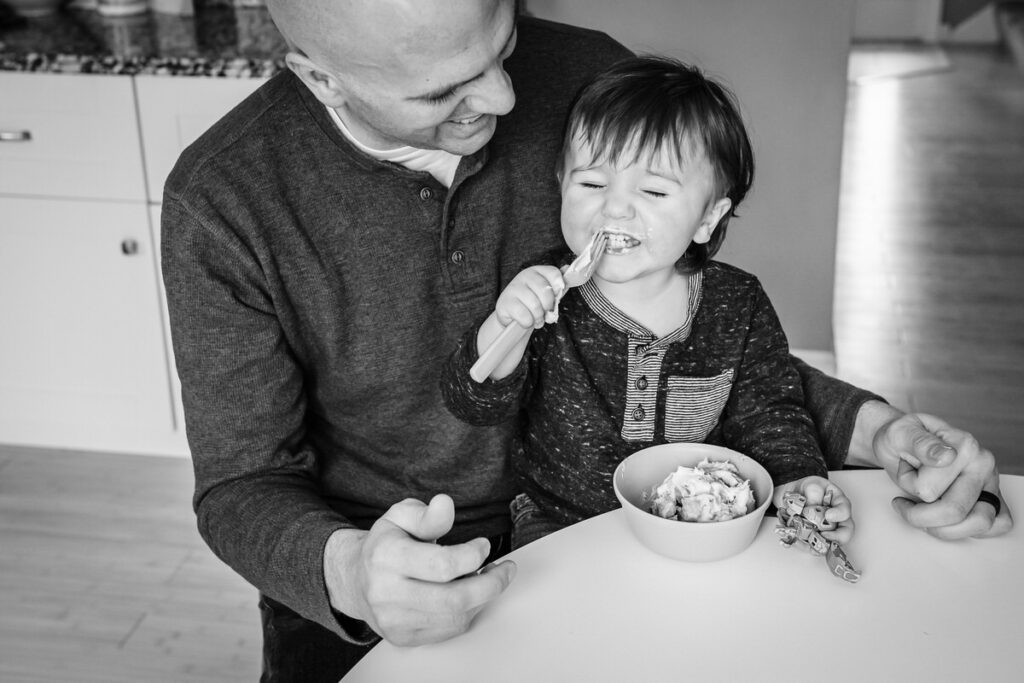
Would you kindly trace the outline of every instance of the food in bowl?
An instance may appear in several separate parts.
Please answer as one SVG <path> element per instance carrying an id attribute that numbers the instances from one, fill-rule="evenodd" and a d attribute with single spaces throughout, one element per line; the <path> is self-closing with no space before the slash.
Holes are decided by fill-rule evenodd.
<path id="1" fill-rule="evenodd" d="M 763 522 L 764 515 L 772 500 L 773 482 L 767 470 L 755 460 L 739 452 L 711 444 L 695 443 L 666 443 L 652 446 L 636 451 L 620 462 L 613 474 L 613 488 L 622 508 L 624 518 L 631 532 L 641 544 L 653 551 L 669 558 L 692 562 L 716 561 L 736 555 L 750 546 Z M 651 495 L 664 480 L 679 467 L 694 468 L 705 459 L 712 461 L 726 461 L 736 466 L 740 479 L 749 480 L 757 508 L 731 520 L 714 523 L 681 523 L 675 519 L 666 519 L 650 512 Z"/>
<path id="2" fill-rule="evenodd" d="M 648 511 L 663 518 L 689 522 L 716 522 L 730 520 L 747 514 L 758 507 L 749 480 L 742 478 L 736 465 L 727 461 L 713 461 L 706 458 L 693 467 L 679 466 L 649 493 Z"/>

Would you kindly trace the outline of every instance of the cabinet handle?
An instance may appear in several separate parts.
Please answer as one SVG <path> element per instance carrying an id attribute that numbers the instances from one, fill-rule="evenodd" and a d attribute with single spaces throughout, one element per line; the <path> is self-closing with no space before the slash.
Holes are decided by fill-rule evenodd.
<path id="1" fill-rule="evenodd" d="M 130 256 L 138 253 L 139 246 L 137 240 L 128 238 L 122 241 L 121 244 L 121 250 L 124 255 Z"/>
<path id="2" fill-rule="evenodd" d="M 17 131 L 13 130 L 0 130 L 0 142 L 26 142 L 31 140 L 32 136 L 30 130 L 21 130 Z"/>

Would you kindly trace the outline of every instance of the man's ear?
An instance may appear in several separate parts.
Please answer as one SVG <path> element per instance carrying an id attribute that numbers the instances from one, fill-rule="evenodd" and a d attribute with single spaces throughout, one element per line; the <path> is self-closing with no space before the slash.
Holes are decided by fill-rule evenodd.
<path id="1" fill-rule="evenodd" d="M 285 57 L 285 62 L 289 69 L 298 76 L 320 102 L 329 107 L 334 108 L 341 107 L 345 101 L 344 91 L 341 82 L 333 75 L 316 64 L 306 56 L 297 52 L 288 52 Z"/>
<path id="2" fill-rule="evenodd" d="M 732 201 L 727 197 L 723 197 L 718 200 L 708 208 L 702 221 L 692 240 L 693 242 L 702 244 L 708 242 L 722 218 L 732 209 Z"/>

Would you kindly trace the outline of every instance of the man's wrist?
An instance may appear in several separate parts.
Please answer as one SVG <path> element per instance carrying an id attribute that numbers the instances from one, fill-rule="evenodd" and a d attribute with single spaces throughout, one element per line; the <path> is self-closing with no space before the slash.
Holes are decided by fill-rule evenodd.
<path id="1" fill-rule="evenodd" d="M 858 411 L 850 444 L 845 462 L 845 466 L 876 467 L 883 467 L 874 449 L 874 439 L 879 430 L 889 423 L 906 413 L 882 401 L 876 400 L 869 400 L 864 402 Z"/>
<path id="2" fill-rule="evenodd" d="M 329 537 L 324 548 L 323 565 L 324 581 L 331 606 L 333 610 L 355 619 L 362 619 L 361 601 L 357 598 L 358 588 L 355 573 L 366 532 L 355 528 L 344 528 L 334 531 Z"/>

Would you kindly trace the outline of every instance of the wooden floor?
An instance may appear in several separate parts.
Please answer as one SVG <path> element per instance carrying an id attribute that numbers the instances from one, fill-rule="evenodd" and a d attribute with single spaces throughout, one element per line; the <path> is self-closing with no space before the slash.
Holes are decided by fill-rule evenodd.
<path id="1" fill-rule="evenodd" d="M 837 364 L 840 375 L 881 392 L 904 408 L 932 411 L 976 433 L 997 455 L 1004 471 L 1024 474 L 1024 460 L 1017 439 L 1024 434 L 1024 173 L 1024 75 L 994 51 L 958 51 L 931 56 L 875 50 L 856 84 L 851 85 L 842 200 L 836 311 Z M 260 639 L 255 591 L 214 558 L 198 538 L 190 508 L 192 477 L 187 459 L 58 452 L 0 446 L 0 681 L 7 683 L 94 682 L 257 681 Z"/>
<path id="2" fill-rule="evenodd" d="M 974 433 L 996 456 L 1002 472 L 1024 474 L 1024 139 L 1024 75 L 1007 56 L 989 49 L 879 48 L 854 52 L 859 79 L 849 90 L 836 268 L 835 328 L 837 373 L 858 385 L 874 389 L 904 409 L 932 413 Z"/>
<path id="3" fill-rule="evenodd" d="M 51 451 L 0 446 L 0 680 L 4 683 L 141 683 L 258 681 L 261 639 L 255 591 L 215 558 L 199 538 L 189 503 L 193 481 L 189 459 Z"/>

